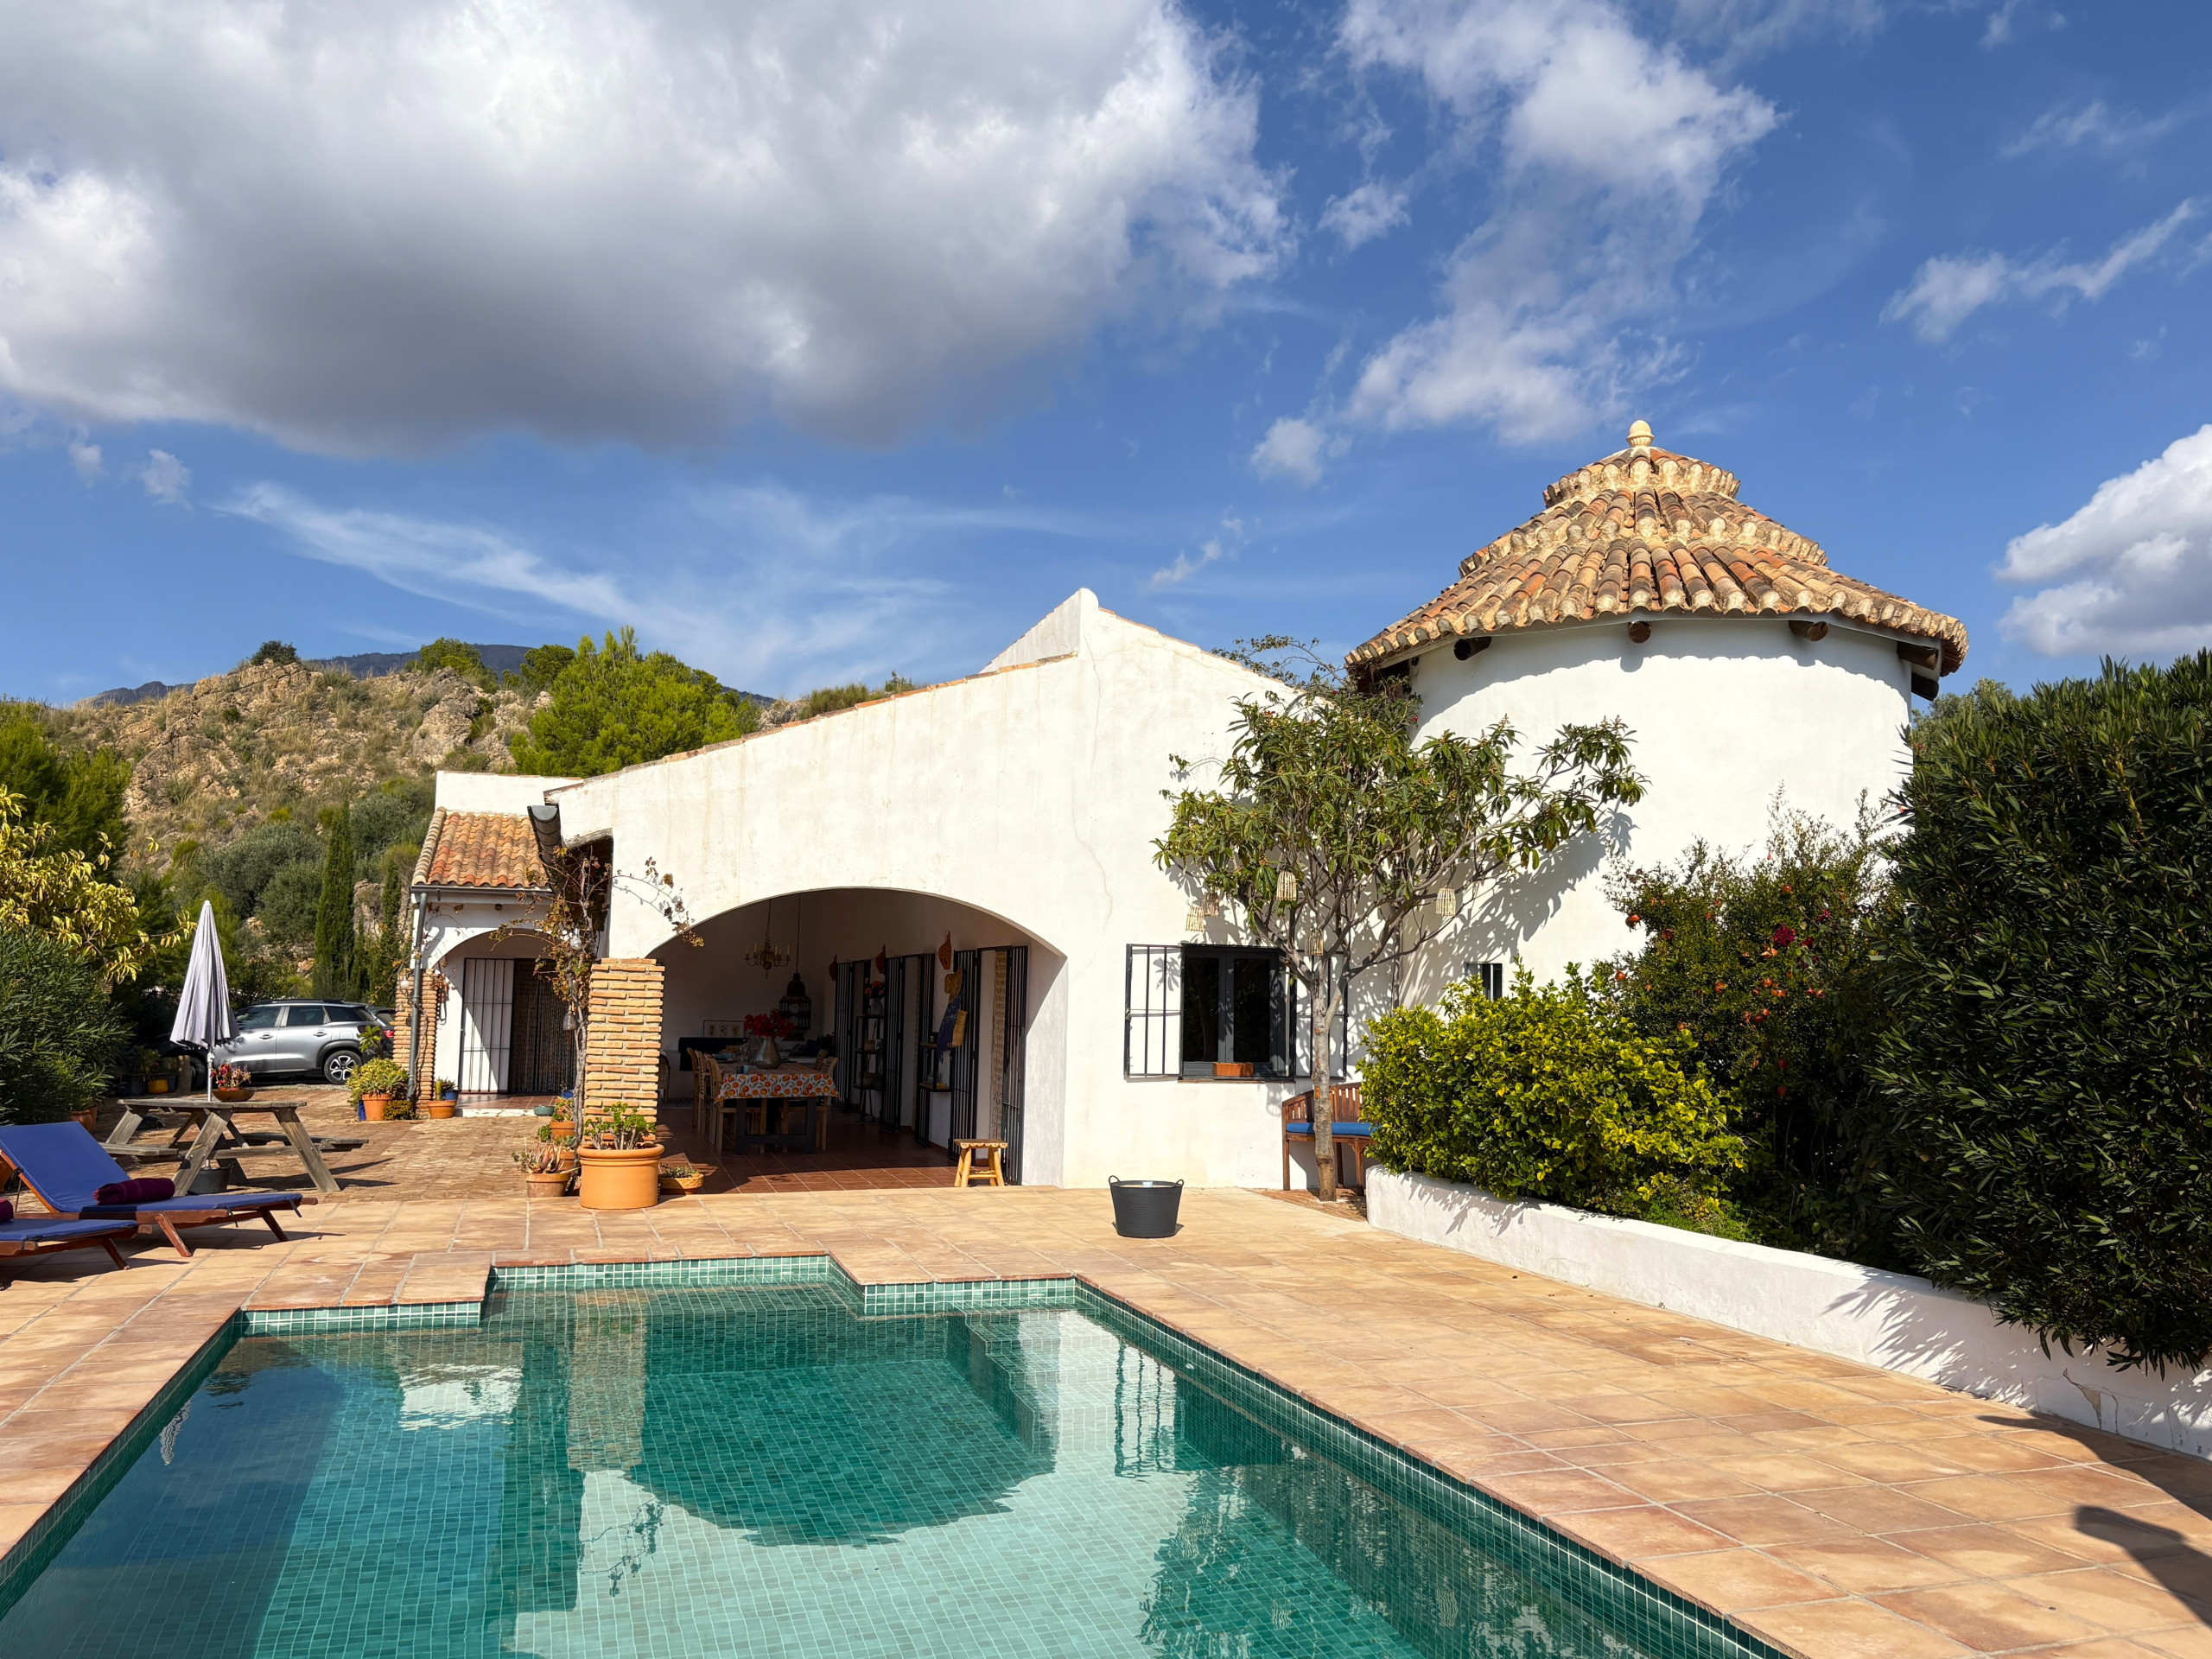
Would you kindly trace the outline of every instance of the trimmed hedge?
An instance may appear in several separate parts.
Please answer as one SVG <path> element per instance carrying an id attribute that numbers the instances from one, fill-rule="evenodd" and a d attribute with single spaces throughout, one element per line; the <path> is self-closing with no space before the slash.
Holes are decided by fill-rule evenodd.
<path id="1" fill-rule="evenodd" d="M 1506 997 L 1491 1002 L 1469 981 L 1448 988 L 1441 1007 L 1394 1010 L 1370 1027 L 1363 1071 L 1364 1113 L 1373 1125 L 1371 1155 L 1387 1168 L 1475 1185 L 1498 1198 L 1541 1200 L 1615 1214 L 1699 1224 L 1719 1208 L 1713 1198 L 1742 1155 L 1742 1141 L 1729 1132 L 1730 1104 L 1701 1075 L 1683 1070 L 1694 1046 L 1687 1037 L 1643 1034 L 1571 970 L 1566 982 L 1536 987 L 1524 969 Z"/>
<path id="2" fill-rule="evenodd" d="M 2212 652 L 2158 669 L 2107 666 L 2100 677 L 2042 686 L 2024 697 L 1986 684 L 1968 698 L 1948 699 L 1911 733 L 1916 763 L 1904 797 L 1909 832 L 1895 853 L 1897 913 L 1887 985 L 1890 1009 L 1872 1070 L 1881 1088 L 1868 1143 L 1882 1191 L 1912 1264 L 1938 1282 L 1991 1300 L 2004 1319 L 2035 1327 L 2047 1343 L 2100 1349 L 2114 1364 L 2200 1367 L 2212 1353 Z"/>

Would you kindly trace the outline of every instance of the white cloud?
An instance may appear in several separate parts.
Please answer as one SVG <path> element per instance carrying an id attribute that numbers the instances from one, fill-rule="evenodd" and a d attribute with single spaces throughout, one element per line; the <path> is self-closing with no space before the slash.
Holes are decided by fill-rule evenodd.
<path id="1" fill-rule="evenodd" d="M 1471 162 L 1494 149 L 1491 210 L 1451 257 L 1438 315 L 1409 326 L 1370 356 L 1337 417 L 1341 423 L 1391 429 L 1475 422 L 1518 442 L 1574 433 L 1613 408 L 1628 388 L 1658 377 L 1672 359 L 1664 342 L 1643 330 L 1662 320 L 1676 296 L 1675 277 L 1731 166 L 1778 122 L 1773 107 L 1750 90 L 1724 87 L 1673 47 L 1640 36 L 1624 12 L 1605 0 L 1351 0 L 1338 44 L 1357 68 L 1399 72 L 1415 79 L 1455 121 L 1461 153 Z"/>
<path id="2" fill-rule="evenodd" d="M 160 449 L 154 449 L 138 474 L 149 498 L 158 503 L 180 505 L 185 501 L 191 474 L 175 455 Z M 72 446 L 72 459 L 75 460 L 75 450 Z"/>
<path id="3" fill-rule="evenodd" d="M 1906 321 L 1923 341 L 1937 344 L 1948 339 L 1967 317 L 1983 307 L 2016 298 L 2056 297 L 2062 306 L 2072 296 L 2095 302 L 2120 278 L 2158 255 L 2179 227 L 2199 215 L 2198 203 L 2186 200 L 2162 219 L 2122 239 L 2094 264 L 2061 263 L 2052 255 L 2024 264 L 1992 251 L 1937 257 L 1924 262 L 1909 284 L 1889 299 L 1880 315 L 1884 321 Z"/>
<path id="4" fill-rule="evenodd" d="M 2017 159 L 2044 149 L 2072 149 L 2086 145 L 2110 154 L 2152 142 L 2190 119 L 2196 111 L 2183 108 L 2151 120 L 2130 112 L 2111 112 L 2101 99 L 2078 105 L 2061 105 L 2047 111 L 2021 134 L 2001 147 L 1999 155 L 2005 159 Z"/>
<path id="5" fill-rule="evenodd" d="M 1886 20 L 1883 0 L 1675 0 L 1673 9 L 1677 32 L 1721 50 L 1725 60 L 1736 61 L 1810 37 L 1839 35 L 1864 36 L 1876 32 Z"/>
<path id="6" fill-rule="evenodd" d="M 767 412 L 817 435 L 873 443 L 1033 396 L 1100 326 L 1202 320 L 1230 288 L 1271 271 L 1288 245 L 1276 181 L 1253 162 L 1258 99 L 1172 0 L 772 0 L 739 9 L 671 0 L 391 0 L 378 5 L 268 6 L 258 0 L 20 0 L 0 11 L 0 387 L 73 419 L 226 421 L 321 451 L 389 453 L 518 425 L 559 439 L 690 442 Z"/>
<path id="7" fill-rule="evenodd" d="M 1244 537 L 1244 524 L 1235 518 L 1224 518 L 1221 525 L 1221 533 L 1204 542 L 1195 559 L 1187 550 L 1179 550 L 1170 565 L 1154 571 L 1147 586 L 1154 590 L 1180 585 L 1206 568 L 1230 556 Z"/>
<path id="8" fill-rule="evenodd" d="M 1287 478 L 1309 486 L 1319 480 L 1325 458 L 1339 447 L 1321 425 L 1303 418 L 1282 417 L 1274 421 L 1250 455 L 1250 464 L 1262 476 Z"/>
<path id="9" fill-rule="evenodd" d="M 89 486 L 99 480 L 103 472 L 103 456 L 100 446 L 91 442 L 83 435 L 71 437 L 67 442 L 66 449 L 69 461 L 83 483 Z"/>
<path id="10" fill-rule="evenodd" d="M 2047 657 L 2101 653 L 2159 658 L 2212 645 L 2212 425 L 2207 425 L 2128 474 L 2102 483 L 2085 505 L 2058 525 L 2043 525 L 2011 541 L 1997 574 L 2016 584 L 2050 583 L 2014 601 L 1999 624 L 2005 635 Z"/>
<path id="11" fill-rule="evenodd" d="M 1327 202 L 1320 219 L 1321 228 L 1335 232 L 1348 249 L 1358 247 L 1408 221 L 1408 192 L 1381 181 L 1370 181 Z"/>

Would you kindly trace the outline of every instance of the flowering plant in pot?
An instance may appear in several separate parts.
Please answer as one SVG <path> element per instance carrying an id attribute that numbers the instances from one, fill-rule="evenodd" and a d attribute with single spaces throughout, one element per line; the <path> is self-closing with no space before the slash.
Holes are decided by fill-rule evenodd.
<path id="1" fill-rule="evenodd" d="M 366 1060 L 355 1067 L 348 1081 L 348 1092 L 359 1109 L 364 1121 L 385 1121 L 403 1116 L 408 1077 L 406 1069 L 396 1061 L 387 1059 Z M 401 1109 L 394 1109 L 395 1100 L 403 1103 Z"/>
<path id="2" fill-rule="evenodd" d="M 758 1066 L 772 1068 L 782 1064 L 779 1042 L 792 1040 L 796 1033 L 791 1020 L 779 1010 L 745 1017 L 744 1033 L 753 1045 L 747 1056 L 748 1062 Z"/>
<path id="3" fill-rule="evenodd" d="M 253 1092 L 253 1076 L 245 1065 L 226 1062 L 214 1067 L 210 1081 L 215 1097 L 226 1103 L 237 1103 L 250 1099 Z"/>
<path id="4" fill-rule="evenodd" d="M 551 1198 L 565 1195 L 573 1173 L 572 1164 L 563 1160 L 569 1149 L 547 1143 L 514 1152 L 513 1159 L 524 1173 L 527 1194 L 531 1198 Z"/>
<path id="5" fill-rule="evenodd" d="M 651 1116 L 618 1105 L 585 1122 L 575 1150 L 580 1170 L 579 1193 L 583 1207 L 592 1209 L 632 1209 L 651 1207 L 658 1200 L 658 1164 L 664 1148 L 653 1137 L 655 1126 Z"/>

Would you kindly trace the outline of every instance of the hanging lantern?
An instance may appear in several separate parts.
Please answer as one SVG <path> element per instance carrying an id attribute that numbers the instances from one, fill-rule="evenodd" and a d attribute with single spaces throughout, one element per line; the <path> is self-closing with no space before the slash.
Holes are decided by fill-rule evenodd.
<path id="1" fill-rule="evenodd" d="M 812 1005 L 800 974 L 796 970 L 779 1006 L 779 1011 L 791 1022 L 796 1040 L 804 1040 L 810 1025 Z"/>
<path id="2" fill-rule="evenodd" d="M 1446 887 L 1437 895 L 1436 908 L 1440 917 L 1446 921 L 1454 918 L 1459 914 L 1460 907 L 1459 894 L 1456 889 Z"/>
<path id="3" fill-rule="evenodd" d="M 1207 918 L 1204 907 L 1194 900 L 1187 909 L 1184 925 L 1185 931 L 1192 932 L 1204 931 L 1207 923 Z"/>
<path id="4" fill-rule="evenodd" d="M 1294 902 L 1298 897 L 1298 885 L 1296 876 L 1287 869 L 1278 874 L 1274 893 L 1275 899 L 1279 902 Z"/>

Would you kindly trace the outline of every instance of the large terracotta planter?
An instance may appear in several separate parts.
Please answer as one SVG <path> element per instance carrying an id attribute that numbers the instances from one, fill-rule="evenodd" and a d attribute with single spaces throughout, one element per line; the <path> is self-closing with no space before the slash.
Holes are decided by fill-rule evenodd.
<path id="1" fill-rule="evenodd" d="M 624 1210 L 652 1207 L 657 1204 L 659 1187 L 658 1166 L 664 1149 L 657 1144 L 629 1149 L 577 1148 L 580 1173 L 578 1186 L 582 1207 L 597 1210 Z"/>
<path id="2" fill-rule="evenodd" d="M 97 1107 L 72 1111 L 69 1115 L 70 1119 L 78 1122 L 97 1138 Z"/>
<path id="3" fill-rule="evenodd" d="M 385 1114 L 393 1096 L 365 1095 L 361 1096 L 360 1103 L 365 1122 L 385 1122 Z"/>

